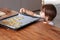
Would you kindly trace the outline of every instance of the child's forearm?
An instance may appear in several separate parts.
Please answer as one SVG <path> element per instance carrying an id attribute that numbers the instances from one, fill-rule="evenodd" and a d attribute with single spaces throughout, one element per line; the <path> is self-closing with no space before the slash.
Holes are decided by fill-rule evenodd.
<path id="1" fill-rule="evenodd" d="M 35 13 L 31 11 L 24 8 L 21 8 L 20 11 L 20 13 L 25 13 L 32 16 L 40 17 L 40 15 L 38 15 Z"/>
<path id="2" fill-rule="evenodd" d="M 25 14 L 26 13 L 29 15 L 34 16 L 34 14 L 37 14 L 29 10 L 26 10 Z"/>
<path id="3" fill-rule="evenodd" d="M 39 17 L 41 16 L 29 10 L 26 10 L 25 14 L 26 13 L 29 15 L 37 17 Z"/>

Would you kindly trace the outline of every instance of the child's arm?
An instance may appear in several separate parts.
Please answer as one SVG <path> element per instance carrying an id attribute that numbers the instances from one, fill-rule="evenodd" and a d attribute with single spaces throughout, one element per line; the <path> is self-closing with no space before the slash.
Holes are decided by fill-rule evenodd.
<path id="1" fill-rule="evenodd" d="M 20 11 L 20 13 L 25 13 L 32 16 L 38 15 L 37 14 L 31 11 L 24 8 L 21 8 Z"/>

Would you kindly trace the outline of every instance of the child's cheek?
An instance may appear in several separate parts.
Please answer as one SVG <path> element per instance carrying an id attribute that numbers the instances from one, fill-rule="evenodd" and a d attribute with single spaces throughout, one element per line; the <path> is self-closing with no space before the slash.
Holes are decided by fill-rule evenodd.
<path id="1" fill-rule="evenodd" d="M 42 11 L 40 14 L 40 17 L 45 18 L 45 15 Z"/>

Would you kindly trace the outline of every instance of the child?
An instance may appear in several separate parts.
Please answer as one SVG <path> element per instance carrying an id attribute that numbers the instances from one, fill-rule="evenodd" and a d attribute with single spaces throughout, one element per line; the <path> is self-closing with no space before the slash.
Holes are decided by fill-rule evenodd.
<path id="1" fill-rule="evenodd" d="M 20 13 L 22 13 L 22 12 L 27 14 L 33 16 L 44 18 L 45 21 L 42 23 L 47 23 L 51 25 L 54 25 L 53 21 L 52 23 L 53 20 L 56 16 L 57 12 L 55 6 L 52 4 L 45 4 L 47 5 L 43 5 L 39 14 L 40 15 L 38 15 L 31 11 L 24 8 L 22 8 L 20 9 Z"/>

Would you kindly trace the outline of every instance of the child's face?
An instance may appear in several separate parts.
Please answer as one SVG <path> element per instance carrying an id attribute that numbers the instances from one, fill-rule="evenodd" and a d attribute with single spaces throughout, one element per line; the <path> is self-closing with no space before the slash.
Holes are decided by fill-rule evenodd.
<path id="1" fill-rule="evenodd" d="M 42 11 L 40 11 L 40 17 L 45 18 L 45 13 Z"/>

